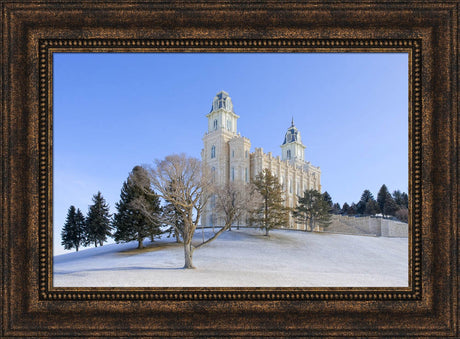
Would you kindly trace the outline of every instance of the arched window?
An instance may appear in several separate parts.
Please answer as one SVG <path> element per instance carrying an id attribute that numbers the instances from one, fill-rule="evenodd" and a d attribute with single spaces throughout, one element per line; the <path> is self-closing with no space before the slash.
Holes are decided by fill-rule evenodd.
<path id="1" fill-rule="evenodd" d="M 245 171 L 245 182 L 248 182 L 248 169 L 246 166 Z"/>
<path id="2" fill-rule="evenodd" d="M 234 181 L 235 175 L 235 170 L 233 166 L 231 169 L 231 181 Z"/>
<path id="3" fill-rule="evenodd" d="M 211 158 L 215 158 L 216 154 L 216 149 L 214 145 L 211 147 Z"/>
<path id="4" fill-rule="evenodd" d="M 233 159 L 235 155 L 235 151 L 233 150 L 232 150 L 232 157 Z"/>
<path id="5" fill-rule="evenodd" d="M 229 118 L 227 121 L 227 130 L 231 131 L 229 130 L 231 130 L 231 121 Z"/>
<path id="6" fill-rule="evenodd" d="M 246 149 L 245 154 L 245 158 L 248 158 L 248 152 Z"/>
<path id="7" fill-rule="evenodd" d="M 292 181 L 293 180 L 289 179 L 289 192 L 292 193 Z"/>
<path id="8" fill-rule="evenodd" d="M 214 130 L 217 130 L 218 123 L 216 118 L 213 123 Z"/>
<path id="9" fill-rule="evenodd" d="M 291 150 L 287 150 L 287 159 L 289 159 L 290 161 L 291 157 Z"/>

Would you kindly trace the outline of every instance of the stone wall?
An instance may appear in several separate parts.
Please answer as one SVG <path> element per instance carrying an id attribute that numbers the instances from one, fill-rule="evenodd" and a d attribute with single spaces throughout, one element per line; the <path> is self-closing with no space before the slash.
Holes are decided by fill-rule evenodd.
<path id="1" fill-rule="evenodd" d="M 332 215 L 331 220 L 331 225 L 323 229 L 323 232 L 359 235 L 379 236 L 392 237 L 408 237 L 408 224 L 401 222 L 389 219 L 370 217 L 359 217 L 336 215 Z"/>
<path id="2" fill-rule="evenodd" d="M 408 224 L 406 223 L 391 220 L 385 219 L 379 219 L 382 220 L 381 227 L 381 234 L 382 236 L 391 237 L 408 237 Z"/>

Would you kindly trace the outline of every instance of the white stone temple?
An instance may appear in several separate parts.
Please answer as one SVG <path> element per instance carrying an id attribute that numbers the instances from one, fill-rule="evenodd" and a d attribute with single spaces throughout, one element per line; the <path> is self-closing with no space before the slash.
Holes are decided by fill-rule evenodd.
<path id="1" fill-rule="evenodd" d="M 202 162 L 210 167 L 217 184 L 224 185 L 229 182 L 233 181 L 248 182 L 266 167 L 279 178 L 285 193 L 284 197 L 286 206 L 295 207 L 297 203 L 297 196 L 302 195 L 305 189 L 314 189 L 321 191 L 320 177 L 321 169 L 312 165 L 306 160 L 304 155 L 306 146 L 302 142 L 300 133 L 292 121 L 285 135 L 281 148 L 281 158 L 278 156 L 274 157 L 271 152 L 264 153 L 262 148 L 255 148 L 254 153 L 250 152 L 251 144 L 249 139 L 240 135 L 237 129 L 237 121 L 239 117 L 234 111 L 232 101 L 228 93 L 221 91 L 214 97 L 211 110 L 206 116 L 208 120 L 208 129 L 203 138 L 204 147 L 201 152 Z M 201 218 L 201 224 L 207 226 L 223 226 L 223 218 L 213 211 L 214 200 L 210 198 Z M 304 225 L 297 225 L 290 216 L 290 223 L 285 227 L 303 229 Z M 246 220 L 239 220 L 241 226 L 246 225 Z"/>

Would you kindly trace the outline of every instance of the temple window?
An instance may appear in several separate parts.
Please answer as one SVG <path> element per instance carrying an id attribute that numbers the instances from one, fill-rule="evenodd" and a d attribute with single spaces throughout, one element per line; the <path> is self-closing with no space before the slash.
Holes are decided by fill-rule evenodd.
<path id="1" fill-rule="evenodd" d="M 211 158 L 215 158 L 216 154 L 216 149 L 214 145 L 211 147 Z"/>

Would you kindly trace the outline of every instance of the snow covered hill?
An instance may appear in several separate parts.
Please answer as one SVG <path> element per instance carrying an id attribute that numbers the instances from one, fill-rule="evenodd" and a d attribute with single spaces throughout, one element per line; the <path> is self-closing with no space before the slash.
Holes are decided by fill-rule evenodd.
<path id="1" fill-rule="evenodd" d="M 57 256 L 54 257 L 53 283 L 55 287 L 295 287 L 408 287 L 408 239 L 346 235 L 280 230 L 270 231 L 270 237 L 265 237 L 260 230 L 250 229 L 233 230 L 224 233 L 216 240 L 194 252 L 193 261 L 197 268 L 192 270 L 183 269 L 184 259 L 182 244 L 176 244 L 172 238 L 166 238 L 152 243 L 145 241 L 146 249 L 136 250 L 137 243 L 113 244 Z M 201 238 L 201 230 L 197 230 L 195 238 L 197 244 Z"/>

